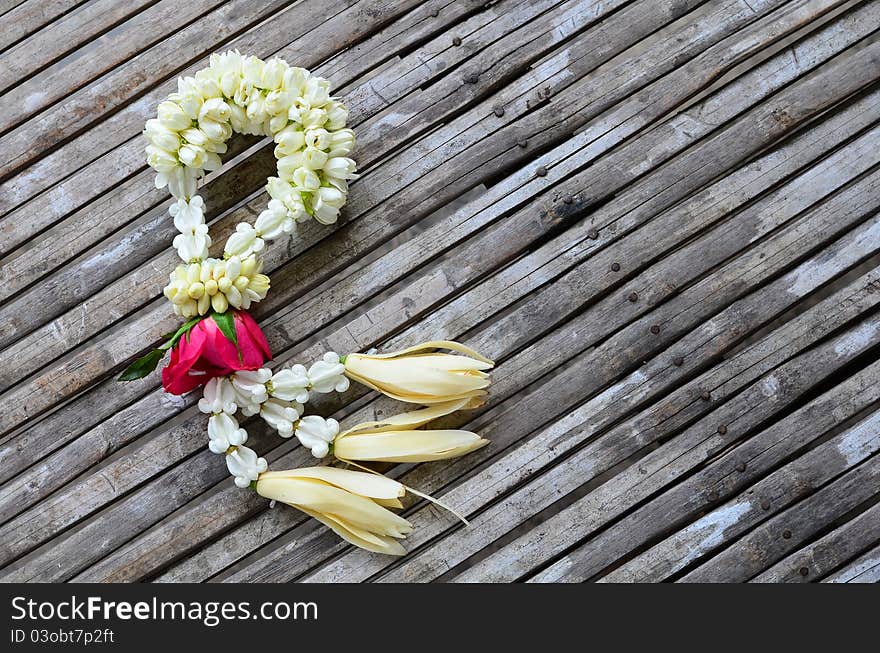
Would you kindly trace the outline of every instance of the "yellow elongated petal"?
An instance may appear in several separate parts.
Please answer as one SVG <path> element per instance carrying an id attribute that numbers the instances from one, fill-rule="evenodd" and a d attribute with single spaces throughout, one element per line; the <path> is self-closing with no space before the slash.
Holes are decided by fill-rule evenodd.
<path id="1" fill-rule="evenodd" d="M 341 523 L 328 515 L 324 515 L 299 507 L 298 509 L 316 519 L 335 532 L 339 537 L 360 548 L 378 553 L 401 556 L 407 552 L 398 541 L 391 537 L 374 535 Z"/>
<path id="2" fill-rule="evenodd" d="M 324 515 L 333 515 L 335 520 L 340 520 L 354 527 L 377 534 L 401 538 L 413 530 L 406 520 L 369 499 L 336 487 L 315 479 L 289 479 L 278 479 L 258 480 L 257 491 L 261 496 L 279 501 L 300 509 L 304 509 Z"/>
<path id="3" fill-rule="evenodd" d="M 391 508 L 402 509 L 404 506 L 402 502 L 398 499 L 374 499 L 375 502 L 380 505 L 387 508 Z"/>
<path id="4" fill-rule="evenodd" d="M 366 379 L 381 389 L 404 396 L 410 396 L 417 399 L 421 396 L 439 398 L 443 401 L 462 396 L 470 392 L 488 387 L 489 381 L 486 375 L 480 371 L 471 371 L 460 373 L 420 365 L 418 358 L 412 359 L 403 358 L 386 360 L 354 359 L 350 357 L 346 362 L 346 368 L 362 379 Z"/>
<path id="5" fill-rule="evenodd" d="M 450 354 L 426 353 L 404 358 L 405 360 L 417 363 L 420 367 L 431 368 L 441 370 L 461 372 L 490 370 L 494 365 L 465 356 Z"/>
<path id="6" fill-rule="evenodd" d="M 437 396 L 401 393 L 389 388 L 374 384 L 368 379 L 347 372 L 348 377 L 357 382 L 380 392 L 393 399 L 407 403 L 415 403 L 425 405 L 431 405 L 459 399 L 469 399 L 482 397 L 488 394 L 483 390 L 476 390 L 443 396 Z"/>
<path id="7" fill-rule="evenodd" d="M 333 453 L 340 459 L 349 460 L 395 462 L 424 462 L 451 458 L 463 455 L 486 445 L 488 441 L 473 433 L 461 430 L 418 430 L 414 431 L 391 431 L 350 434 L 336 440 Z"/>
<path id="8" fill-rule="evenodd" d="M 325 466 L 312 467 L 280 471 L 268 471 L 261 474 L 258 483 L 259 493 L 259 482 L 265 480 L 288 479 L 317 479 L 361 496 L 377 499 L 397 499 L 405 495 L 405 487 L 398 482 L 383 476 L 368 473 Z"/>
<path id="9" fill-rule="evenodd" d="M 427 350 L 445 349 L 465 354 L 494 367 L 494 362 L 468 347 L 454 341 L 439 340 L 423 343 L 395 352 L 384 354 L 372 354 L 368 357 L 375 358 L 394 358 L 408 355 Z M 363 354 L 357 354 L 360 356 L 367 356 Z"/>
<path id="10" fill-rule="evenodd" d="M 460 410 L 479 407 L 482 403 L 479 397 L 467 397 L 436 404 L 429 407 L 407 412 L 389 417 L 381 421 L 364 422 L 344 431 L 337 436 L 336 440 L 352 433 L 364 433 L 369 432 L 374 433 L 392 430 L 407 430 L 416 428 L 434 420 Z"/>

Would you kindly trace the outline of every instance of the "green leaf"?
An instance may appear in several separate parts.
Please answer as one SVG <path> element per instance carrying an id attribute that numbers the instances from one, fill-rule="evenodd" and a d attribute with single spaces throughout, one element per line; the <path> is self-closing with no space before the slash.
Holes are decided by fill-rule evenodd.
<path id="1" fill-rule="evenodd" d="M 131 381 L 145 377 L 154 371 L 164 356 L 166 351 L 174 347 L 183 335 L 188 333 L 202 318 L 197 317 L 185 322 L 175 333 L 162 336 L 170 339 L 159 347 L 151 351 L 143 357 L 137 359 L 122 372 L 118 379 L 120 381 Z"/>
<path id="2" fill-rule="evenodd" d="M 240 361 L 243 357 L 238 343 L 233 311 L 230 310 L 223 313 L 212 312 L 211 317 L 225 337 L 235 345 Z"/>
<path id="3" fill-rule="evenodd" d="M 146 377 L 155 370 L 159 363 L 165 355 L 165 349 L 154 349 L 146 355 L 136 360 L 124 370 L 118 379 L 120 381 L 130 381 Z"/>
<path id="4" fill-rule="evenodd" d="M 197 323 L 203 319 L 201 316 L 191 319 L 182 325 L 175 333 L 170 336 L 170 339 L 158 348 L 164 351 L 174 347 L 183 335 L 188 333 Z"/>

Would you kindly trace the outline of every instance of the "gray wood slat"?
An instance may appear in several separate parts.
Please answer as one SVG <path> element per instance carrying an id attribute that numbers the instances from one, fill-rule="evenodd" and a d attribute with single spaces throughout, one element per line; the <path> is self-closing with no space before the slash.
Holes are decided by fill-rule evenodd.
<path id="1" fill-rule="evenodd" d="M 0 94 L 13 85 L 19 85 L 33 73 L 83 44 L 155 3 L 158 0 L 130 0 L 123 3 L 113 0 L 96 0 L 84 4 L 81 8 L 63 17 L 44 29 L 0 54 Z M 4 18 L 0 17 L 0 49 L 7 35 L 2 24 Z"/>
<path id="2" fill-rule="evenodd" d="M 10 44 L 29 34 L 36 32 L 42 27 L 57 19 L 57 18 L 83 4 L 87 0 L 0 0 L 0 50 L 7 48 Z"/>
<path id="3" fill-rule="evenodd" d="M 604 582 L 644 582 L 664 580 L 699 559 L 710 555 L 756 526 L 739 544 L 728 548 L 680 578 L 684 581 L 744 580 L 770 560 L 768 548 L 784 547 L 791 552 L 812 529 L 821 528 L 825 523 L 817 512 L 807 519 L 809 526 L 792 516 L 796 514 L 803 515 L 803 505 L 816 503 L 818 493 L 835 486 L 837 477 L 843 475 L 840 482 L 848 477 L 845 473 L 871 458 L 880 448 L 880 412 L 873 412 L 869 417 L 782 467 L 674 534 L 600 579 Z M 757 449 L 757 444 L 767 444 L 760 434 L 741 451 L 736 448 L 715 464 L 728 466 L 727 474 L 734 475 L 744 466 L 763 466 L 766 454 Z M 799 436 L 789 431 L 785 437 L 800 445 L 823 434 L 820 429 L 803 424 L 804 434 Z M 778 459 L 778 451 L 790 452 L 794 449 L 788 441 L 773 441 L 768 455 Z M 873 491 L 852 494 L 849 501 L 838 505 L 852 507 Z M 763 546 L 759 533 L 780 543 Z M 747 555 L 761 559 L 746 564 L 742 558 Z M 726 479 L 719 479 L 718 484 L 727 484 Z"/>
<path id="4" fill-rule="evenodd" d="M 839 583 L 875 583 L 880 582 L 880 545 L 878 545 L 842 569 L 828 577 L 824 582 Z"/>
<path id="5" fill-rule="evenodd" d="M 750 582 L 810 582 L 822 577 L 842 566 L 848 567 L 847 562 L 854 557 L 858 558 L 863 550 L 880 540 L 880 502 L 874 505 L 824 536 L 789 555 L 750 580 Z M 833 578 L 840 575 L 836 572 L 828 578 Z M 790 538 L 791 529 L 787 529 Z"/>

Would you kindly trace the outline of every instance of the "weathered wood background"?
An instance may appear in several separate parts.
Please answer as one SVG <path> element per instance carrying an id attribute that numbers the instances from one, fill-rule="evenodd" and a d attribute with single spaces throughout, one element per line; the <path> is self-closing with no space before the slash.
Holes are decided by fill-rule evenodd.
<path id="1" fill-rule="evenodd" d="M 450 0 L 202 1 L 0 0 L 0 581 L 879 581 L 880 573 L 880 0 Z M 307 224 L 289 243 L 268 249 L 273 292 L 254 309 L 280 362 L 310 360 L 323 350 L 393 349 L 425 339 L 459 339 L 499 361 L 488 406 L 451 420 L 490 437 L 492 445 L 456 461 L 392 467 L 388 473 L 454 506 L 472 520 L 469 528 L 421 501 L 405 509 L 416 528 L 400 560 L 351 549 L 316 522 L 232 486 L 223 463 L 206 450 L 205 420 L 194 400 L 163 395 L 156 376 L 123 386 L 114 380 L 120 369 L 178 324 L 160 292 L 175 261 L 166 191 L 155 190 L 139 133 L 177 77 L 203 67 L 210 52 L 230 48 L 307 67 L 328 78 L 350 106 L 362 173 L 335 228 Z M 268 143 L 236 138 L 226 164 L 203 188 L 216 242 L 267 204 L 263 181 L 275 168 Z M 349 423 L 389 413 L 394 403 L 357 388 L 315 404 L 320 413 Z M 247 425 L 256 448 L 276 468 L 308 464 L 308 454 L 254 422 Z"/>

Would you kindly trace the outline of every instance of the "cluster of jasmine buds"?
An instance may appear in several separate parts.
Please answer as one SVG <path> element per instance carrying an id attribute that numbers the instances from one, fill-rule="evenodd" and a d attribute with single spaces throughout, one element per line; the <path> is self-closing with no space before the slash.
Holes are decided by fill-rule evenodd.
<path id="1" fill-rule="evenodd" d="M 354 146 L 354 133 L 345 127 L 349 112 L 342 103 L 330 96 L 330 83 L 276 57 L 265 62 L 255 56 L 242 56 L 236 50 L 210 56 L 210 65 L 191 76 L 178 79 L 178 90 L 158 106 L 158 117 L 146 123 L 147 161 L 157 172 L 156 186 L 167 187 L 176 198 L 188 200 L 194 196 L 198 179 L 221 165 L 219 155 L 226 151 L 226 142 L 234 132 L 273 137 L 279 176 L 268 179 L 267 192 L 279 203 L 269 209 L 273 226 L 254 226 L 257 231 L 286 230 L 292 222 L 314 217 L 322 223 L 334 223 L 346 198 L 349 181 L 355 178 L 355 162 L 348 157 Z M 290 222 L 277 219 L 281 215 Z"/>
<path id="2" fill-rule="evenodd" d="M 179 265 L 170 275 L 170 281 L 163 291 L 165 295 L 172 303 L 176 314 L 189 318 L 199 315 L 205 315 L 212 309 L 218 313 L 223 313 L 230 307 L 247 310 L 251 304 L 264 299 L 268 291 L 270 283 L 269 277 L 261 273 L 262 261 L 258 256 L 250 255 L 243 258 L 232 256 L 228 260 L 208 259 Z"/>

